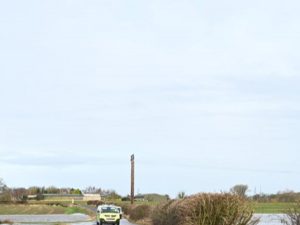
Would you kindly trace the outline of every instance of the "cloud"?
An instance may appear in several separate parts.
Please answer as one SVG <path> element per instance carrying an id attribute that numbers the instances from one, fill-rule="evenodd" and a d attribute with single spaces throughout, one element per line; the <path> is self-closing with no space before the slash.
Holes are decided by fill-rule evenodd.
<path id="1" fill-rule="evenodd" d="M 293 160 L 298 158 L 299 108 L 299 25 L 298 1 L 290 1 L 283 5 L 281 1 L 203 1 L 134 1 L 128 4 L 121 1 L 69 1 L 13 4 L 9 2 L 0 3 L 0 24 L 2 28 L 0 38 L 0 150 L 1 154 L 0 163 L 10 168 L 5 176 L 17 176 L 22 169 L 28 170 L 28 178 L 21 181 L 27 184 L 30 177 L 37 179 L 45 174 L 51 175 L 51 168 L 61 169 L 72 175 L 68 182 L 77 181 L 72 169 L 82 175 L 89 174 L 91 168 L 111 167 L 117 177 L 121 168 L 127 166 L 129 156 L 133 150 L 139 155 L 151 177 L 151 171 L 171 167 L 170 177 L 175 187 L 177 175 L 175 165 L 185 169 L 186 173 L 208 181 L 212 175 L 216 180 L 226 178 L 231 181 L 243 179 L 243 173 L 256 174 L 272 190 L 274 181 L 279 189 L 279 181 L 274 180 L 264 181 L 268 173 L 282 175 L 282 179 L 299 187 L 299 183 L 291 181 L 298 172 Z M 43 182 L 64 181 L 65 175 L 44 177 Z M 190 184 L 190 189 L 201 186 L 200 182 Z M 107 177 L 106 182 L 118 185 L 115 180 Z M 266 162 L 260 159 L 261 154 L 268 156 Z M 93 179 L 93 175 L 86 175 L 85 180 Z M 212 188 L 219 183 L 207 184 Z M 154 187 L 145 181 L 144 186 Z M 36 168 L 42 171 L 36 176 Z M 205 170 L 214 171 L 207 175 Z M 157 163 L 155 157 L 161 158 Z"/>
<path id="2" fill-rule="evenodd" d="M 78 167 L 85 166 L 90 166 L 99 163 L 104 166 L 107 165 L 116 166 L 122 164 L 124 164 L 124 160 L 116 157 L 102 156 L 95 155 L 91 153 L 69 152 L 70 153 L 56 151 L 52 153 L 48 151 L 37 151 L 34 153 L 26 152 L 22 152 L 18 151 L 17 153 L 13 154 L 7 154 L 0 159 L 1 164 L 13 166 L 47 167 L 51 168 L 52 167 L 61 167 L 80 166 Z"/>

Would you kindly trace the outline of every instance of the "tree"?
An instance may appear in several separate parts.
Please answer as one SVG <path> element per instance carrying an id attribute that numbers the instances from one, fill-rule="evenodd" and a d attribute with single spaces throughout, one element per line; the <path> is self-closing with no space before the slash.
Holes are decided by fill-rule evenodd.
<path id="1" fill-rule="evenodd" d="M 49 186 L 51 187 L 47 187 L 45 190 L 45 193 L 50 194 L 59 194 L 60 192 L 60 190 L 54 186 Z"/>
<path id="2" fill-rule="evenodd" d="M 4 192 L 6 189 L 7 191 L 7 187 L 5 183 L 1 177 L 0 179 L 0 194 Z"/>
<path id="3" fill-rule="evenodd" d="M 109 194 L 105 196 L 107 197 L 106 198 L 110 200 L 115 200 L 123 198 L 117 193 L 117 192 L 113 190 L 109 190 L 107 193 Z"/>
<path id="4" fill-rule="evenodd" d="M 177 197 L 178 199 L 182 199 L 186 197 L 186 195 L 184 191 L 182 191 L 178 193 Z"/>
<path id="5" fill-rule="evenodd" d="M 10 195 L 8 187 L 7 187 L 2 178 L 0 178 L 0 202 L 10 202 L 11 200 L 11 195 Z"/>
<path id="6" fill-rule="evenodd" d="M 165 197 L 168 202 L 170 200 L 170 196 L 167 194 L 166 193 Z"/>
<path id="7" fill-rule="evenodd" d="M 233 186 L 230 190 L 230 192 L 237 195 L 241 197 L 246 197 L 246 194 L 248 190 L 248 186 L 246 185 L 241 184 Z"/>
<path id="8" fill-rule="evenodd" d="M 286 191 L 281 191 L 277 193 L 277 198 L 279 202 L 296 202 L 298 197 L 297 196 L 297 195 L 294 191 L 290 190 L 284 190 Z"/>
<path id="9" fill-rule="evenodd" d="M 73 187 L 70 191 L 70 194 L 74 194 L 81 195 L 82 193 L 80 189 L 73 189 Z"/>
<path id="10" fill-rule="evenodd" d="M 84 193 L 89 194 L 100 194 L 102 192 L 101 188 L 97 188 L 93 186 L 90 186 L 86 188 L 83 190 Z"/>
<path id="11" fill-rule="evenodd" d="M 28 191 L 24 188 L 14 188 L 10 190 L 10 193 L 13 201 L 18 201 L 16 202 L 22 201 L 26 201 L 27 197 L 26 192 Z"/>
<path id="12" fill-rule="evenodd" d="M 29 187 L 27 190 L 27 194 L 30 195 L 35 195 L 42 194 L 44 192 L 44 188 L 42 188 L 35 186 L 31 186 L 33 187 Z"/>
<path id="13" fill-rule="evenodd" d="M 59 191 L 60 194 L 70 194 L 70 192 L 71 188 L 60 188 Z"/>
<path id="14" fill-rule="evenodd" d="M 106 190 L 102 189 L 100 194 L 102 198 L 103 198 L 107 200 L 113 200 L 122 199 L 122 195 L 121 197 L 115 190 Z"/>
<path id="15" fill-rule="evenodd" d="M 296 202 L 298 203 L 295 203 L 287 210 L 286 215 L 282 220 L 283 223 L 287 225 L 300 225 L 300 202 Z"/>

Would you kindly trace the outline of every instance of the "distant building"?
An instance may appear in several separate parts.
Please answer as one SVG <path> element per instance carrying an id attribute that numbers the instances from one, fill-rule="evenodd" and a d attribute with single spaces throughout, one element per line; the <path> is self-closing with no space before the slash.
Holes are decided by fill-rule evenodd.
<path id="1" fill-rule="evenodd" d="M 83 194 L 83 200 L 86 201 L 101 201 L 101 195 L 99 194 Z"/>
<path id="2" fill-rule="evenodd" d="M 28 195 L 27 198 L 29 200 L 37 200 L 37 195 Z"/>
<path id="3" fill-rule="evenodd" d="M 101 201 L 101 195 L 99 194 L 42 194 L 40 195 L 28 195 L 27 198 L 29 200 L 36 200 L 43 199 L 52 201 L 61 200 L 83 201 Z"/>
<path id="4" fill-rule="evenodd" d="M 70 200 L 75 201 L 73 200 L 79 201 L 83 200 L 83 195 L 79 194 L 42 194 L 42 198 L 46 200 L 55 201 L 65 200 L 68 201 Z"/>

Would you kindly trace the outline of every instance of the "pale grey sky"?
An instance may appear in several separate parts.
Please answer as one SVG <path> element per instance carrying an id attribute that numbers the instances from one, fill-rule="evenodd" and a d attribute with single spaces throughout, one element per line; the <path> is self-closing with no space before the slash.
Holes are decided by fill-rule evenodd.
<path id="1" fill-rule="evenodd" d="M 300 1 L 256 0 L 246 1 L 234 0 L 224 1 L 192 0 L 182 1 L 100 0 L 14 1 L 0 1 L 0 176 L 11 186 L 47 185 L 83 187 L 92 185 L 115 189 L 122 194 L 129 193 L 129 157 L 134 151 L 137 161 L 137 189 L 141 192 L 154 192 L 174 194 L 182 190 L 188 193 L 227 190 L 236 183 L 247 183 L 252 191 L 276 192 L 287 188 L 300 191 L 299 144 L 300 118 L 300 63 Z"/>

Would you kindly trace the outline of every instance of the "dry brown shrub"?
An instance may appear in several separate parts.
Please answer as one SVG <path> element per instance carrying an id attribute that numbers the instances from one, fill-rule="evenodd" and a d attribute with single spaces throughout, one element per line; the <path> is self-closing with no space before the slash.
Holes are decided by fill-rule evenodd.
<path id="1" fill-rule="evenodd" d="M 148 205 L 138 205 L 136 206 L 129 211 L 130 220 L 131 219 L 135 221 L 141 220 L 147 218 L 151 215 L 152 210 L 150 206 Z"/>
<path id="2" fill-rule="evenodd" d="M 252 221 L 253 210 L 246 200 L 236 195 L 228 194 L 199 194 L 179 200 L 174 200 L 159 206 L 153 211 L 152 217 L 153 225 L 254 225 L 259 221 Z"/>
<path id="3" fill-rule="evenodd" d="M 126 215 L 130 215 L 130 213 L 132 209 L 134 206 L 131 205 L 127 203 L 118 203 L 118 207 L 119 205 L 121 207 L 124 214 Z"/>
<path id="4" fill-rule="evenodd" d="M 287 210 L 285 214 L 285 216 L 282 220 L 282 223 L 286 225 L 300 225 L 300 201 L 297 202 L 292 204 Z"/>

